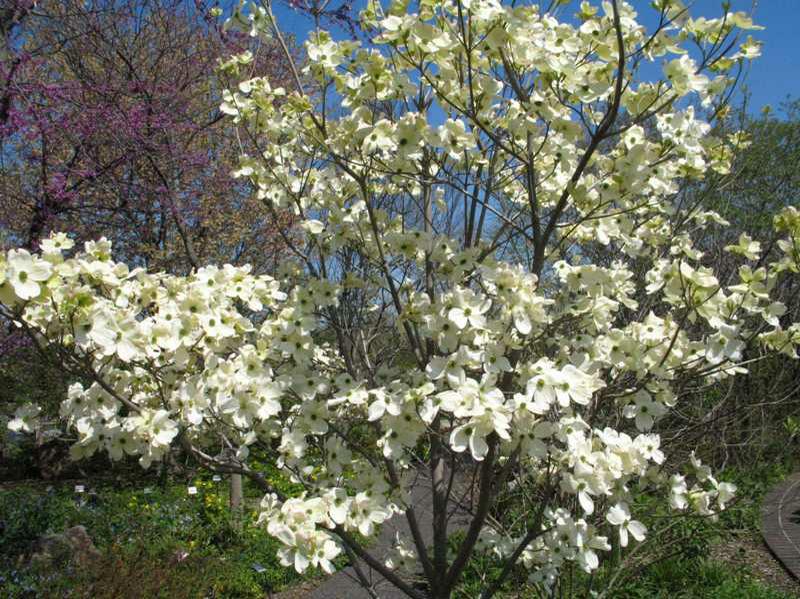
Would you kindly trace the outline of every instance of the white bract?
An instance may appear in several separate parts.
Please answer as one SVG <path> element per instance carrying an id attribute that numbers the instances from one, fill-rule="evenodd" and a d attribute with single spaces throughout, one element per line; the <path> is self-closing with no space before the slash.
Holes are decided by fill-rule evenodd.
<path id="1" fill-rule="evenodd" d="M 412 598 L 426 596 L 408 583 L 409 571 L 423 572 L 433 598 L 450 597 L 468 558 L 478 549 L 518 562 L 535 584 L 554 586 L 566 563 L 592 572 L 612 545 L 643 540 L 648 530 L 631 513 L 635 490 L 661 494 L 673 509 L 712 514 L 732 499 L 733 485 L 717 482 L 699 462 L 687 467 L 673 463 L 657 432 L 659 422 L 686 398 L 679 383 L 692 378 L 713 382 L 745 371 L 742 352 L 749 344 L 795 356 L 800 329 L 770 295 L 783 278 L 797 274 L 800 214 L 788 207 L 774 220 L 779 238 L 768 260 L 761 260 L 762 247 L 746 235 L 727 250 L 741 262 L 738 279 L 723 283 L 691 235 L 725 221 L 699 206 L 689 209 L 679 199 L 682 182 L 729 170 L 732 139 L 714 135 L 692 100 L 713 110 L 730 86 L 729 70 L 758 52 L 752 41 L 739 51 L 719 40 L 737 28 L 754 28 L 742 14 L 698 21 L 686 18 L 677 0 L 657 1 L 664 25 L 651 37 L 628 2 L 582 3 L 578 18 L 560 21 L 534 7 L 489 0 L 435 0 L 407 10 L 406 3 L 370 4 L 362 15 L 365 28 L 374 28 L 374 44 L 335 40 L 320 30 L 306 44 L 309 61 L 289 91 L 256 77 L 225 93 L 223 112 L 259 142 L 260 156 L 243 156 L 236 172 L 271 209 L 292 212 L 298 226 L 286 233 L 286 258 L 275 278 L 230 266 L 205 266 L 184 277 L 129 268 L 111 258 L 113 249 L 104 239 L 72 254 L 64 234 L 43 242 L 41 255 L 13 249 L 0 260 L 2 313 L 40 344 L 54 343 L 68 368 L 85 378 L 71 386 L 60 412 L 77 436 L 75 458 L 106 450 L 115 459 L 135 454 L 146 468 L 177 446 L 214 471 L 244 473 L 267 492 L 260 512 L 267 531 L 282 543 L 281 561 L 301 571 L 316 565 L 328 572 L 345 546 L 366 560 L 369 553 L 352 535 L 372 536 L 388 518 L 406 516 L 415 535 L 400 535 L 393 553 L 368 562 Z M 439 518 L 474 470 L 473 521 L 454 553 L 446 549 L 447 518 Z M 541 507 L 510 525 L 488 515 L 496 497 L 525 486 Z M 429 475 L 437 490 L 432 552 L 418 534 L 414 490 Z M 256 450 L 303 489 L 296 497 L 282 496 L 250 463 Z M 281 37 L 267 12 L 243 23 L 253 33 Z M 26 405 L 10 425 L 17 430 L 31 429 L 38 411 Z M 645 63 L 661 64 L 667 79 L 656 83 L 641 75 Z M 706 56 L 684 53 L 692 39 Z"/>

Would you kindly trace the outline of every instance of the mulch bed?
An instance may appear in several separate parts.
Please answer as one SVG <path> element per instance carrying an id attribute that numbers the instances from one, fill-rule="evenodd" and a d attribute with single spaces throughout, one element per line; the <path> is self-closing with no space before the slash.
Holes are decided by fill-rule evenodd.
<path id="1" fill-rule="evenodd" d="M 714 545 L 711 549 L 711 558 L 717 561 L 747 569 L 755 579 L 775 589 L 796 597 L 800 597 L 800 581 L 793 577 L 771 553 L 759 535 L 751 534 L 741 534 Z"/>

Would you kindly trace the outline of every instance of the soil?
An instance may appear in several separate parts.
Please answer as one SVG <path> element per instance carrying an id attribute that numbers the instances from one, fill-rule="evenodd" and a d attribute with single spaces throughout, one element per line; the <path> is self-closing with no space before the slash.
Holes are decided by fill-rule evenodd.
<path id="1" fill-rule="evenodd" d="M 710 557 L 716 561 L 747 569 L 753 577 L 768 586 L 794 597 L 800 598 L 800 581 L 793 577 L 771 553 L 759 535 L 749 534 L 735 535 L 715 545 L 711 549 Z"/>
<path id="2" fill-rule="evenodd" d="M 321 579 L 319 580 L 314 580 L 306 582 L 276 594 L 272 594 L 268 599 L 307 599 L 310 593 L 319 586 L 324 581 Z"/>

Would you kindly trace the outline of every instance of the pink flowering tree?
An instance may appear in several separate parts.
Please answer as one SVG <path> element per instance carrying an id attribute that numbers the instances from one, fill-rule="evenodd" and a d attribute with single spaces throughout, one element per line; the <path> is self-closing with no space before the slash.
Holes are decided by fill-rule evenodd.
<path id="1" fill-rule="evenodd" d="M 275 44 L 252 44 L 250 36 L 220 30 L 212 3 L 168 0 L 16 1 L 0 16 L 5 37 L 0 66 L 0 134 L 3 144 L 1 227 L 8 242 L 34 248 L 52 229 L 69 230 L 80 240 L 104 235 L 114 240 L 117 255 L 135 263 L 182 272 L 207 261 L 248 262 L 262 269 L 272 267 L 281 245 L 273 215 L 252 199 L 242 186 L 232 185 L 229 173 L 246 143 L 222 125 L 218 97 L 231 70 L 218 71 L 221 62 L 233 52 L 253 51 L 253 67 L 272 73 L 278 81 L 288 72 Z"/>

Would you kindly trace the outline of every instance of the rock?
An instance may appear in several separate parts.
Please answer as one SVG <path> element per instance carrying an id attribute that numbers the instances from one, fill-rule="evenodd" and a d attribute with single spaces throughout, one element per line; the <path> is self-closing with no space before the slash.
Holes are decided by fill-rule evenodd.
<path id="1" fill-rule="evenodd" d="M 78 466 L 71 458 L 69 454 L 69 445 L 61 439 L 50 439 L 36 445 L 34 452 L 36 464 L 40 477 L 44 480 L 53 480 L 64 477 L 74 476 L 78 470 Z"/>
<path id="2" fill-rule="evenodd" d="M 36 543 L 36 548 L 31 557 L 31 565 L 39 566 L 44 568 L 70 563 L 70 562 L 84 567 L 101 556 L 88 534 L 84 526 L 79 525 L 70 528 L 61 533 L 46 535 L 40 538 Z"/>

